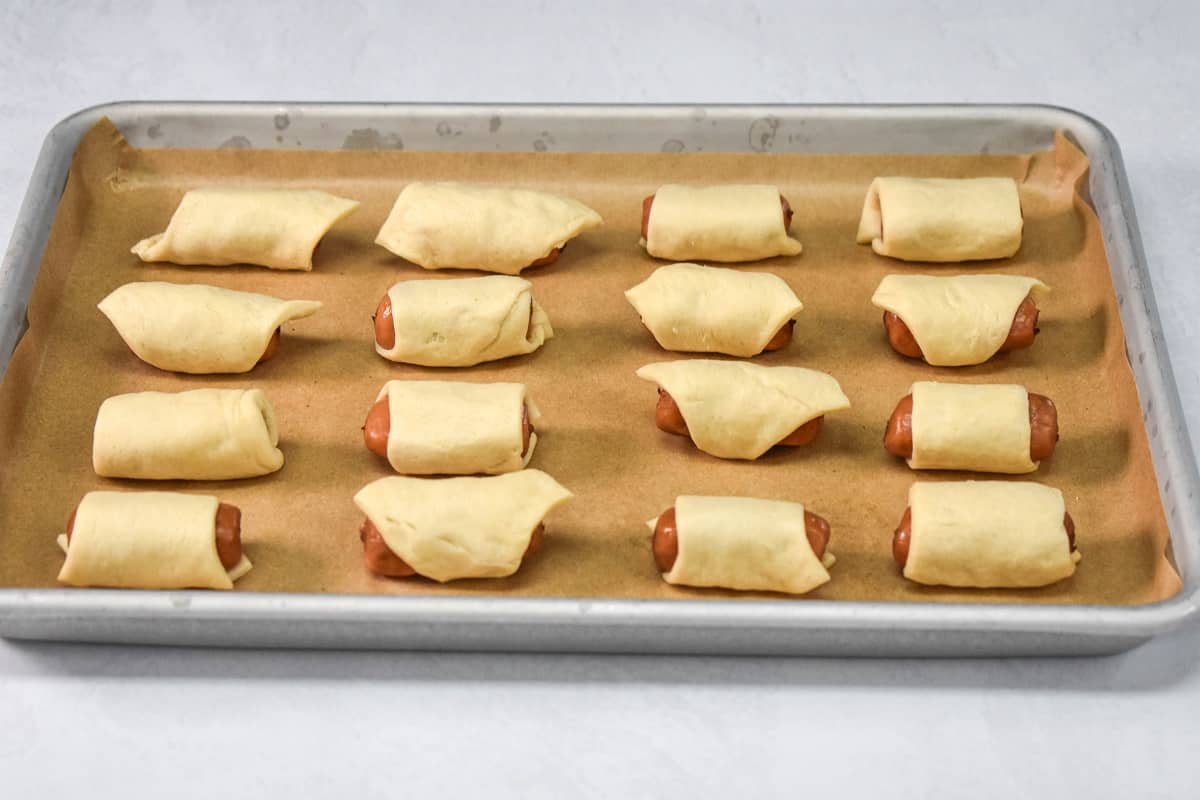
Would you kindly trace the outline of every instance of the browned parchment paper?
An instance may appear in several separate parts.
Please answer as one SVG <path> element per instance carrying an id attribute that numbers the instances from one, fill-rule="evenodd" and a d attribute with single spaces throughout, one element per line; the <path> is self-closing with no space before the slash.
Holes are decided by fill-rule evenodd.
<path id="1" fill-rule="evenodd" d="M 100 488 L 188 490 L 215 494 L 243 508 L 245 547 L 256 568 L 236 585 L 240 591 L 472 594 L 654 598 L 730 597 L 734 593 L 671 587 L 655 571 L 645 521 L 670 505 L 677 494 L 737 494 L 801 500 L 832 523 L 833 580 L 810 597 L 841 599 L 1139 604 L 1165 599 L 1181 585 L 1164 554 L 1167 532 L 1096 216 L 1075 193 L 1088 168 L 1082 153 L 1061 138 L 1055 149 L 1024 156 L 486 153 L 134 150 L 108 122 L 87 134 L 77 152 L 29 308 L 30 329 L 17 349 L 0 391 L 0 586 L 52 587 L 63 557 L 53 541 L 83 493 Z M 740 267 L 775 272 L 794 288 L 805 304 L 792 346 L 755 361 L 811 367 L 836 375 L 854 408 L 829 416 L 818 440 L 806 449 L 778 449 L 754 463 L 719 461 L 654 428 L 655 387 L 632 374 L 644 362 L 680 357 L 659 349 L 621 293 L 661 265 L 637 246 L 641 200 L 663 182 L 773 182 L 791 202 L 804 254 Z M 376 578 L 362 566 L 354 492 L 390 469 L 363 447 L 359 427 L 381 384 L 392 377 L 525 381 L 546 415 L 533 463 L 572 489 L 577 498 L 549 518 L 544 548 L 511 579 L 450 583 Z M 916 474 L 884 451 L 880 443 L 886 418 L 912 381 L 933 378 L 1021 383 L 1056 400 L 1063 436 L 1055 455 L 1032 478 L 1063 489 L 1084 557 L 1075 578 L 1041 590 L 986 592 L 921 588 L 902 579 L 890 556 L 891 535 Z M 556 337 L 535 354 L 469 369 L 439 370 L 393 365 L 374 354 L 370 315 L 383 292 L 396 280 L 469 276 L 461 271 L 425 272 L 372 243 L 401 186 L 417 179 L 453 179 L 514 184 L 570 194 L 600 211 L 606 226 L 571 243 L 555 266 L 526 272 L 555 326 Z M 924 266 L 940 273 L 981 270 L 1037 276 L 1055 289 L 1045 302 L 1037 345 L 978 367 L 946 370 L 912 362 L 890 351 L 870 295 L 885 273 L 923 271 L 854 244 L 856 225 L 868 183 L 877 174 L 948 176 L 1007 175 L 1019 179 L 1026 222 L 1023 246 L 1014 259 L 975 266 Z M 262 387 L 279 413 L 286 466 L 274 475 L 246 481 L 145 483 L 99 479 L 90 468 L 90 438 L 98 406 L 107 395 L 140 390 L 178 391 L 202 386 Z M 111 289 L 135 279 L 197 282 L 324 302 L 318 316 L 287 325 L 279 355 L 246 376 L 183 376 L 158 371 L 134 358 L 95 306 Z M 362 201 L 362 207 L 323 240 L 312 273 L 141 264 L 128 250 L 137 240 L 163 229 L 185 189 L 216 182 L 318 188 Z M 922 479 L 962 479 L 965 473 L 923 473 Z"/>

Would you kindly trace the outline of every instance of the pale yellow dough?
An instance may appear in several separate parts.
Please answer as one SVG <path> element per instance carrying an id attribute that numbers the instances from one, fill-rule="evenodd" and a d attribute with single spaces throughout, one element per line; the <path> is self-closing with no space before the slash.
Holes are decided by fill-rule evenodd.
<path id="1" fill-rule="evenodd" d="M 1017 183 L 1011 178 L 940 179 L 936 178 L 876 177 L 869 186 L 857 235 L 858 244 L 870 243 L 877 254 L 908 261 L 948 262 L 1009 258 L 1020 248 L 1023 222 Z"/>
<path id="2" fill-rule="evenodd" d="M 220 562 L 215 539 L 215 521 L 219 502 L 217 497 L 166 492 L 116 492 L 98 491 L 88 493 L 79 504 L 69 546 L 65 533 L 59 537 L 59 544 L 67 555 L 57 580 L 68 585 L 147 589 L 179 589 L 186 588 L 233 589 L 233 582 L 250 570 L 251 564 L 245 556 L 228 572 Z"/>
<path id="3" fill-rule="evenodd" d="M 1028 405 L 1028 392 L 1023 386 L 1006 384 L 981 385 L 917 382 L 912 385 L 912 455 L 907 464 L 914 469 L 945 469 L 1018 474 L 1035 471 L 1039 465 L 1030 459 L 1031 428 Z"/>
<path id="4" fill-rule="evenodd" d="M 912 522 L 909 554 L 903 573 L 906 578 L 922 584 L 977 588 L 1023 588 L 1049 585 L 1072 575 L 1081 556 L 1071 551 L 1064 522 L 1065 504 L 1060 490 L 1032 482 L 968 481 L 936 483 L 914 482 L 908 496 Z"/>
<path id="5" fill-rule="evenodd" d="M 675 503 L 678 552 L 674 565 L 662 578 L 671 584 L 804 594 L 828 582 L 830 578 L 828 570 L 837 560 L 827 548 L 822 560 L 815 555 L 807 538 L 804 505 L 800 503 L 739 497 L 679 496 Z M 656 520 L 647 523 L 654 530 Z"/>
<path id="6" fill-rule="evenodd" d="M 1007 337 L 1018 308 L 1027 295 L 1032 295 L 1035 301 L 1049 292 L 1049 287 L 1036 278 L 1008 275 L 969 275 L 943 276 L 889 274 L 884 277 L 872 297 L 875 306 L 894 313 L 909 327 L 927 363 L 937 366 L 961 366 L 984 363 L 996 353 Z"/>
<path id="7" fill-rule="evenodd" d="M 435 479 L 397 476 L 382 478 L 364 487 L 354 497 L 355 504 L 378 529 L 389 548 L 419 574 L 440 582 L 466 578 L 492 578 L 510 576 L 519 568 L 533 532 L 548 514 L 574 495 L 544 472 L 529 469 L 497 476 Z"/>
<path id="8" fill-rule="evenodd" d="M 696 359 L 648 364 L 636 371 L 638 377 L 656 384 L 673 397 L 688 427 L 692 440 L 699 449 L 717 457 L 733 459 L 756 459 L 803 424 L 830 412 L 850 408 L 849 401 L 834 378 L 823 372 L 791 366 L 764 367 L 743 362 Z"/>
<path id="9" fill-rule="evenodd" d="M 803 305 L 785 281 L 774 274 L 748 272 L 681 263 L 661 267 L 643 282 L 626 291 L 625 296 L 642 317 L 643 322 L 664 349 L 683 352 L 713 352 L 739 356 L 758 355 L 783 325 L 797 316 Z"/>
<path id="10" fill-rule="evenodd" d="M 274 331 L 286 322 L 310 316 L 322 307 L 320 302 L 304 300 L 281 300 L 270 296 L 203 285 L 185 285 L 160 282 L 133 282 L 119 287 L 102 300 L 98 307 L 112 323 L 123 340 L 140 359 L 160 369 L 191 374 L 242 373 L 251 370 L 262 356 Z"/>
<path id="11" fill-rule="evenodd" d="M 261 389 L 206 389 L 176 393 L 144 392 L 110 397 L 101 404 L 94 429 L 93 466 L 99 476 L 144 479 L 226 480 L 266 475 L 281 468 L 285 459 L 277 446 L 278 430 L 274 410 Z"/>
<path id="12" fill-rule="evenodd" d="M 522 411 L 527 407 L 530 424 L 538 425 L 542 418 L 523 383 L 479 383 L 436 381 L 395 381 L 384 385 L 376 400 L 387 396 L 391 423 L 387 446 L 389 463 L 397 472 L 414 475 L 449 475 L 500 474 L 524 469 L 538 444 L 536 431 L 531 433 L 527 452 L 523 456 Z"/>
<path id="13" fill-rule="evenodd" d="M 647 237 L 642 242 L 651 256 L 678 261 L 699 260 L 722 262 L 752 261 L 778 256 L 800 255 L 802 244 L 789 236 L 784 224 L 779 191 L 776 186 L 749 184 L 740 185 L 692 186 L 669 184 L 660 187 L 655 194 L 647 225 Z"/>
<path id="14" fill-rule="evenodd" d="M 395 254 L 427 269 L 462 268 L 515 275 L 581 233 L 600 226 L 603 220 L 594 210 L 573 199 L 541 191 L 460 183 L 432 183 L 414 182 L 402 190 L 376 239 L 377 243 Z"/>
<path id="15" fill-rule="evenodd" d="M 145 262 L 166 261 L 186 265 L 213 265 L 253 264 L 281 270 L 311 270 L 313 252 L 321 238 L 339 221 L 345 218 L 359 206 L 358 202 L 315 190 L 254 189 L 213 187 L 190 190 L 184 196 L 164 232 L 145 239 L 135 244 L 131 251 Z"/>
<path id="16" fill-rule="evenodd" d="M 554 334 L 547 314 L 532 296 L 532 283 L 519 277 L 497 275 L 475 278 L 414 280 L 398 282 L 388 290 L 396 335 L 394 346 L 388 350 L 376 343 L 377 353 L 392 361 L 438 367 L 461 367 L 533 352 Z"/>

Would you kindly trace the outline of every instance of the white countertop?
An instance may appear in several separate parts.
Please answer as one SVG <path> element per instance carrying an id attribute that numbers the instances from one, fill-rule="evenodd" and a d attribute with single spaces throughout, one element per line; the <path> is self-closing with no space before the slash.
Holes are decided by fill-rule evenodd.
<path id="1" fill-rule="evenodd" d="M 1088 660 L 890 661 L 246 652 L 0 643 L 0 796 L 187 797 L 292 795 L 297 797 L 472 796 L 556 797 L 745 796 L 971 796 L 976 798 L 1196 796 L 1200 769 L 1200 626 L 1192 626 L 1124 656 Z M 73 10 L 70 4 L 9 0 L 0 10 L 0 242 L 5 245 L 43 136 L 56 121 L 79 108 L 110 100 L 151 99 L 706 102 L 1012 101 L 1062 104 L 1093 114 L 1112 129 L 1123 148 L 1168 345 L 1194 439 L 1200 431 L 1200 349 L 1195 311 L 1200 301 L 1200 111 L 1199 7 L 1184 2 L 1076 4 L 1009 1 L 968 12 L 969 3 L 925 2 L 891 20 L 891 4 L 677 2 L 647 3 L 416 3 L 390 10 L 353 3 L 103 3 L 104 10 Z"/>

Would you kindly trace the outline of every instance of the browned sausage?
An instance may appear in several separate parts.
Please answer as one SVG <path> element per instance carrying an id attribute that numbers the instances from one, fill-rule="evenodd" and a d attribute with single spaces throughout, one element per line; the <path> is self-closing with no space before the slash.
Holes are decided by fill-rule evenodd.
<path id="1" fill-rule="evenodd" d="M 396 333 L 393 319 L 392 306 L 389 294 L 385 293 L 379 302 L 376 311 L 372 316 L 376 343 L 385 350 L 391 350 L 395 345 Z M 534 308 L 531 302 L 528 328 L 532 330 Z"/>
<path id="2" fill-rule="evenodd" d="M 1030 457 L 1032 461 L 1038 462 L 1051 456 L 1059 437 L 1056 407 L 1051 399 L 1040 394 L 1028 393 L 1029 416 L 1031 428 L 1030 445 Z M 884 447 L 890 454 L 907 459 L 912 457 L 913 444 L 911 427 L 913 403 L 912 394 L 907 394 L 899 401 L 888 422 L 884 435 Z"/>
<path id="3" fill-rule="evenodd" d="M 906 565 L 911 543 L 911 507 L 906 507 L 899 524 L 894 533 L 892 545 L 892 551 L 895 562 L 902 568 Z M 1064 513 L 1064 524 L 1070 549 L 1073 553 L 1076 549 L 1075 525 L 1069 513 Z"/>
<path id="4" fill-rule="evenodd" d="M 660 515 L 656 524 L 652 542 L 652 547 L 656 565 L 661 573 L 670 572 L 678 555 L 678 535 L 675 510 L 672 506 Z M 806 510 L 804 514 L 806 534 L 811 548 L 818 559 L 822 558 L 828 545 L 831 534 L 830 526 L 827 520 Z"/>
<path id="5" fill-rule="evenodd" d="M 548 254 L 535 260 L 529 264 L 529 267 L 538 267 L 550 264 L 557 260 L 563 249 L 563 247 L 555 247 Z"/>
<path id="6" fill-rule="evenodd" d="M 657 427 L 664 432 L 682 436 L 690 436 L 689 430 L 678 406 L 671 395 L 660 388 L 655 413 L 655 422 Z M 821 430 L 823 419 L 822 415 L 802 425 L 776 444 L 786 446 L 800 446 L 809 444 L 815 439 Z"/>
<path id="7" fill-rule="evenodd" d="M 788 320 L 774 335 L 763 348 L 763 352 L 769 352 L 778 350 L 787 346 L 792 341 L 795 323 L 795 320 Z"/>
<path id="8" fill-rule="evenodd" d="M 262 355 L 256 363 L 261 363 L 271 358 L 277 351 L 280 343 L 281 333 L 281 328 L 276 328 L 269 340 Z"/>
<path id="9" fill-rule="evenodd" d="M 226 570 L 231 569 L 239 563 L 242 557 L 241 528 L 241 510 L 236 506 L 225 503 L 219 503 L 215 519 L 215 539 L 219 560 Z M 70 514 L 66 530 L 68 545 L 72 535 L 78 509 L 78 505 Z"/>
<path id="10" fill-rule="evenodd" d="M 997 353 L 1026 348 L 1033 345 L 1038 330 L 1037 326 L 1039 311 L 1031 296 L 1026 296 L 1017 309 L 1007 337 L 1001 345 Z M 901 318 L 892 312 L 886 310 L 883 315 L 883 322 L 889 343 L 900 354 L 913 358 L 922 358 L 923 354 L 911 331 Z"/>
<path id="11" fill-rule="evenodd" d="M 655 198 L 654 194 L 644 198 L 642 208 L 641 235 L 642 239 L 648 239 L 648 227 L 651 209 Z M 780 194 L 780 202 L 785 230 L 789 229 L 794 215 L 789 202 Z"/>
<path id="12" fill-rule="evenodd" d="M 377 528 L 370 520 L 366 519 L 360 529 L 360 538 L 364 547 L 364 563 L 371 572 L 387 577 L 407 577 L 417 574 L 414 569 L 392 551 Z M 539 523 L 533 531 L 523 558 L 527 558 L 539 548 L 544 532 L 544 524 Z"/>
<path id="13" fill-rule="evenodd" d="M 383 396 L 373 405 L 368 414 L 362 429 L 366 448 L 371 452 L 384 458 L 388 456 L 387 447 L 390 430 L 390 409 L 387 396 Z M 528 453 L 531 435 L 536 431 L 529 420 L 527 404 L 522 404 L 522 458 Z"/>

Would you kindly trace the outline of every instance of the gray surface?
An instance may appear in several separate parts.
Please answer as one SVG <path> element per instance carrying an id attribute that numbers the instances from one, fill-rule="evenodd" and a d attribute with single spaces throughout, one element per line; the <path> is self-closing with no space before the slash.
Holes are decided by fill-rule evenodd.
<path id="1" fill-rule="evenodd" d="M 1197 781 L 1200 628 L 1192 626 L 1124 656 L 1109 659 L 943 662 L 268 653 L 0 644 L 0 763 L 7 797 L 89 792 L 91 796 L 263 794 L 268 787 L 305 797 L 388 796 L 400 788 L 421 796 L 475 796 L 483 786 L 502 796 L 794 796 L 801 790 L 846 796 L 1101 797 L 1187 797 Z M 13 2 L 0 8 L 0 232 L 10 229 L 44 131 L 73 108 L 126 97 L 567 101 L 1039 101 L 1077 106 L 1108 122 L 1123 145 L 1170 352 L 1193 436 L 1200 430 L 1200 347 L 1195 346 L 1200 162 L 1194 94 L 1200 64 L 1193 42 L 1198 19 L 1192 4 L 1043 3 L 965 4 L 918 2 L 893 19 L 887 4 L 713 3 L 511 5 L 503 10 L 428 4 L 387 12 L 351 4 L 289 4 L 248 10 L 231 1 L 181 7 L 134 3 L 83 13 L 46 3 Z"/>
<path id="2" fill-rule="evenodd" d="M 710 151 L 884 151 L 891 147 L 933 152 L 1025 152 L 1050 145 L 1055 130 L 1065 130 L 1092 160 L 1089 191 L 1102 225 L 1134 371 L 1184 590 L 1164 603 L 1142 608 L 763 601 L 709 602 L 484 598 L 381 598 L 240 593 L 0 590 L 0 633 L 9 637 L 160 644 L 593 652 L 911 656 L 1072 655 L 1119 652 L 1176 626 L 1195 611 L 1200 584 L 1200 516 L 1197 474 L 1165 353 L 1119 151 L 1110 134 L 1091 119 L 1061 108 L 1026 106 L 712 106 L 572 107 L 398 105 L 109 104 L 73 115 L 49 132 L 0 275 L 0 289 L 27 293 L 53 213 L 53 204 L 78 138 L 105 114 L 138 146 L 242 147 L 257 141 L 263 146 L 327 148 L 389 145 L 470 149 L 694 149 Z M 15 330 L 21 308 L 9 301 L 0 334 Z"/>

